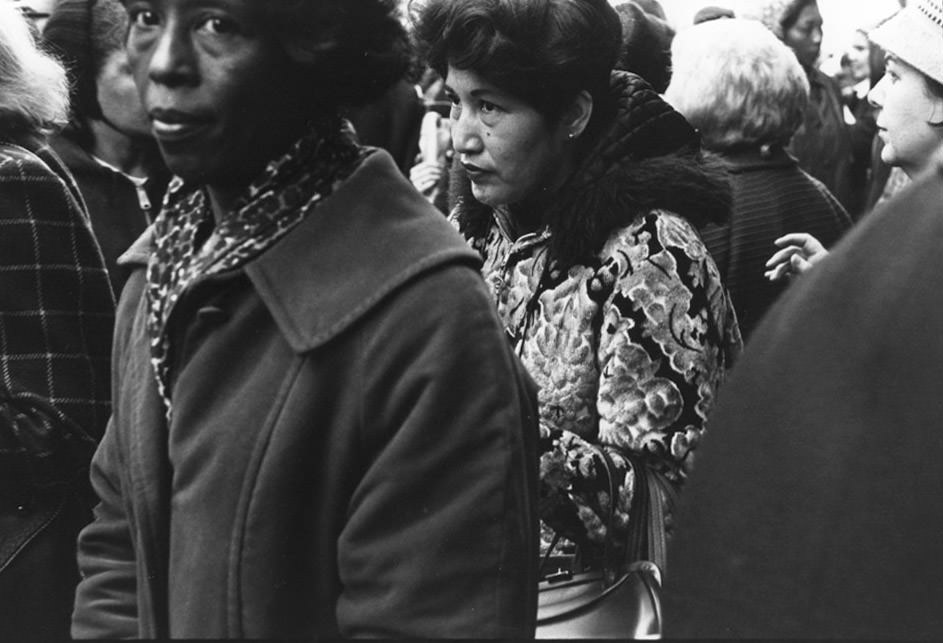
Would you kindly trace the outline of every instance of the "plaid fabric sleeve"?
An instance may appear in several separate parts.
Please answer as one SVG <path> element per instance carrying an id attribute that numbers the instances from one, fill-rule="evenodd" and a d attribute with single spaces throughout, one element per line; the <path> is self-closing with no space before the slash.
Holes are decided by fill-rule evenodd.
<path id="1" fill-rule="evenodd" d="M 94 439 L 101 436 L 109 414 L 110 345 L 114 319 L 114 303 L 103 261 L 83 208 L 60 175 L 34 153 L 16 145 L 0 144 L 0 381 L 4 413 L 0 414 L 0 449 L 23 448 L 25 426 L 12 426 L 20 418 L 40 419 L 47 429 L 56 418 L 68 418 L 59 425 L 77 425 Z M 36 398 L 42 401 L 24 411 Z"/>

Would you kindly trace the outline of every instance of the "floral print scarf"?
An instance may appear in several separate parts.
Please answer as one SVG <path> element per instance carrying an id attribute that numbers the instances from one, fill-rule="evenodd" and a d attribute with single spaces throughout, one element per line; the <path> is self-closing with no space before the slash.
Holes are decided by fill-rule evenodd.
<path id="1" fill-rule="evenodd" d="M 357 145 L 353 132 L 345 120 L 326 127 L 323 123 L 316 126 L 297 142 L 285 156 L 271 162 L 235 205 L 231 213 L 215 227 L 207 193 L 202 187 L 188 184 L 177 178 L 170 184 L 163 209 L 154 224 L 156 248 L 148 263 L 146 288 L 148 309 L 147 330 L 150 338 L 151 358 L 160 395 L 164 402 L 168 423 L 172 415 L 172 402 L 170 398 L 171 340 L 167 327 L 176 303 L 187 289 L 200 279 L 240 268 L 267 250 L 302 221 L 356 169 L 371 150 Z"/>

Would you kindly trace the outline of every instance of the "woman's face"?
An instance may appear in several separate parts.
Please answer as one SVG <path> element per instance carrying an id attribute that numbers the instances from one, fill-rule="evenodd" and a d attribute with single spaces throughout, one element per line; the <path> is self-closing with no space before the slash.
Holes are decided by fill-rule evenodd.
<path id="1" fill-rule="evenodd" d="M 552 124 L 532 106 L 493 85 L 474 71 L 449 67 L 446 79 L 446 91 L 452 104 L 450 117 L 451 121 L 453 147 L 471 182 L 472 192 L 477 200 L 492 207 L 522 202 L 551 192 L 558 187 L 566 175 L 568 166 L 567 133 L 562 124 Z"/>
<path id="2" fill-rule="evenodd" d="M 807 68 L 812 68 L 815 64 L 819 57 L 823 32 L 822 31 L 823 21 L 817 5 L 814 2 L 805 6 L 800 12 L 794 24 L 784 31 L 784 41 L 794 52 L 800 63 Z"/>
<path id="3" fill-rule="evenodd" d="M 855 31 L 851 45 L 847 52 L 848 58 L 851 65 L 850 69 L 852 78 L 855 82 L 859 82 L 870 76 L 870 47 L 869 42 L 865 34 L 859 31 Z"/>
<path id="4" fill-rule="evenodd" d="M 125 48 L 121 48 L 108 55 L 96 80 L 98 102 L 105 120 L 124 135 L 135 137 L 150 136 L 151 125 L 142 104 L 135 85 Z"/>
<path id="5" fill-rule="evenodd" d="M 880 110 L 877 116 L 878 133 L 884 143 L 881 155 L 883 161 L 892 166 L 900 166 L 908 175 L 913 176 L 928 166 L 943 140 L 943 127 L 934 127 L 928 123 L 943 121 L 943 98 L 932 95 L 921 72 L 893 56 L 887 56 L 886 72 L 879 83 L 870 92 L 869 99 Z"/>
<path id="6" fill-rule="evenodd" d="M 128 0 L 127 5 L 131 23 L 128 38 L 129 60 L 142 101 L 168 167 L 181 177 L 214 186 L 238 187 L 250 183 L 271 159 L 284 152 L 302 132 L 306 116 L 297 74 L 288 73 L 293 68 L 274 39 L 262 30 L 259 0 Z"/>

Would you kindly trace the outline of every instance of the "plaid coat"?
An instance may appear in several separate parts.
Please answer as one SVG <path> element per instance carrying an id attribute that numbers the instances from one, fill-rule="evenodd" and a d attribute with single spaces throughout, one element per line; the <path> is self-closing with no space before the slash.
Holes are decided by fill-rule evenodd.
<path id="1" fill-rule="evenodd" d="M 85 470 L 94 444 L 103 432 L 109 415 L 110 346 L 114 313 L 113 297 L 99 247 L 92 233 L 84 203 L 70 174 L 40 138 L 0 141 L 0 597 L 5 615 L 0 621 L 0 640 L 14 640 L 23 635 L 65 637 L 77 573 L 73 547 L 79 527 L 90 518 L 89 500 L 78 493 L 87 487 Z"/>

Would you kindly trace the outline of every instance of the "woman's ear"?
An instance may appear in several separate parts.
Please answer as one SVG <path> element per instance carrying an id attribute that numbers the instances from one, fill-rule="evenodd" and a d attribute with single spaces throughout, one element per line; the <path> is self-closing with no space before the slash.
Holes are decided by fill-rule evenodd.
<path id="1" fill-rule="evenodd" d="M 930 117 L 927 119 L 929 123 L 936 125 L 943 124 L 943 97 L 934 94 L 931 109 Z"/>
<path id="2" fill-rule="evenodd" d="M 563 130 L 568 139 L 575 139 L 581 135 L 586 128 L 592 115 L 594 106 L 593 99 L 588 91 L 584 90 L 577 94 L 570 106 L 564 114 L 563 121 Z"/>

